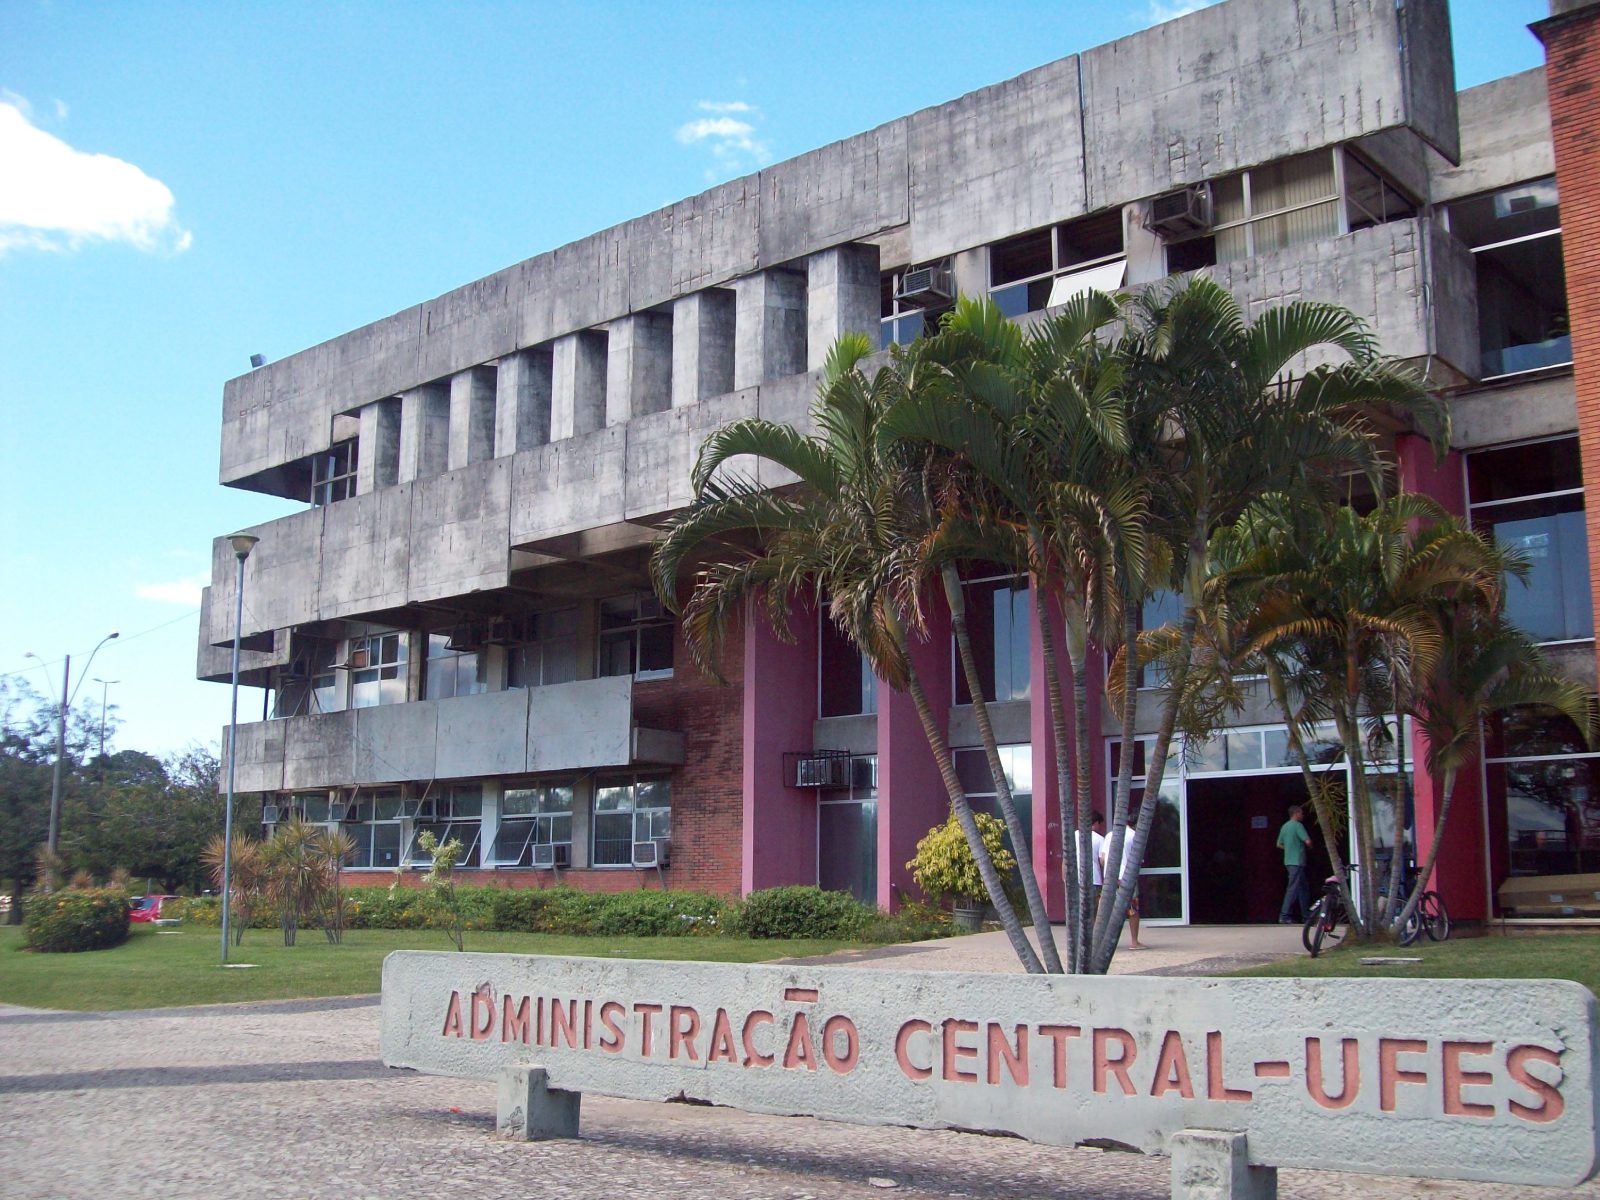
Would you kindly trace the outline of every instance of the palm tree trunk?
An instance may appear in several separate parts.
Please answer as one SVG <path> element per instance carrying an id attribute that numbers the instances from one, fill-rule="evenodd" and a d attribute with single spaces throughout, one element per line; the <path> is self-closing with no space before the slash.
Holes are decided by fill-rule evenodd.
<path id="1" fill-rule="evenodd" d="M 1122 864 L 1125 853 L 1126 819 L 1131 800 L 1139 669 L 1137 646 L 1138 615 L 1132 602 L 1125 597 L 1123 622 L 1124 670 L 1124 691 L 1121 718 L 1121 758 L 1107 841 L 1102 890 L 1090 950 L 1089 973 L 1104 974 L 1111 956 L 1105 947 L 1119 935 L 1133 889 L 1123 887 Z"/>
<path id="2" fill-rule="evenodd" d="M 1348 876 L 1336 829 L 1341 825 L 1329 802 L 1323 782 L 1325 776 L 1313 771 L 1300 734 L 1298 717 L 1290 705 L 1281 669 L 1276 662 L 1269 662 L 1266 667 L 1269 689 L 1286 724 L 1288 741 L 1298 763 L 1329 857 L 1331 870 L 1337 881 L 1342 903 L 1347 913 L 1353 911 Z"/>
<path id="3" fill-rule="evenodd" d="M 1396 918 L 1395 928 L 1402 928 L 1415 911 L 1435 867 L 1442 843 L 1442 837 L 1454 794 L 1457 777 L 1457 767 L 1448 767 L 1444 774 L 1441 791 L 1442 799 L 1438 816 L 1435 822 L 1431 844 L 1425 861 L 1419 870 L 1403 910 Z"/>
<path id="4" fill-rule="evenodd" d="M 984 845 L 971 809 L 956 773 L 946 740 L 939 727 L 915 666 L 906 650 L 906 638 L 898 616 L 885 608 L 886 620 L 907 664 L 907 688 L 922 724 L 953 811 L 973 853 L 979 873 L 1009 941 L 1023 966 L 1030 973 L 1044 973 L 1043 965 L 1028 939 L 1004 890 L 1003 882 Z"/>
<path id="5" fill-rule="evenodd" d="M 1062 965 L 1055 945 L 1047 910 L 1033 866 L 1028 835 L 1018 815 L 1009 783 L 1002 765 L 968 630 L 964 589 L 954 565 L 945 565 L 941 570 L 941 578 L 949 607 L 958 654 L 972 699 L 975 723 L 996 788 L 997 803 L 1011 840 L 1021 884 L 1031 917 L 1042 963 L 1047 973 L 1062 973 Z"/>
<path id="6" fill-rule="evenodd" d="M 1087 749 L 1087 693 L 1083 678 L 1081 642 L 1069 645 L 1069 658 L 1073 673 L 1074 715 L 1076 734 L 1075 750 L 1069 754 L 1064 698 L 1048 594 L 1042 579 L 1035 579 L 1035 605 L 1046 678 L 1046 686 L 1057 767 L 1057 793 L 1061 824 L 1063 877 L 1067 907 L 1068 969 L 1075 973 L 1082 972 L 1087 956 L 1092 888 L 1092 843 L 1089 832 L 1091 774 L 1083 768 Z"/>
<path id="7" fill-rule="evenodd" d="M 1088 649 L 1087 616 L 1080 597 L 1068 597 L 1064 605 L 1067 630 L 1069 664 L 1072 670 L 1073 724 L 1075 749 L 1071 762 L 1074 794 L 1076 798 L 1076 842 L 1082 848 L 1075 885 L 1079 896 L 1080 910 L 1077 943 L 1080 948 L 1076 971 L 1087 971 L 1092 949 L 1094 906 L 1093 876 L 1095 867 L 1091 817 L 1093 809 L 1093 752 L 1089 731 Z"/>
<path id="8" fill-rule="evenodd" d="M 1335 715 L 1340 736 L 1344 743 L 1350 782 L 1349 803 L 1360 867 L 1357 880 L 1360 897 L 1360 912 L 1351 923 L 1363 940 L 1370 940 L 1378 930 L 1376 868 L 1373 858 L 1373 837 L 1371 809 L 1355 699 L 1347 696 L 1344 705 Z"/>

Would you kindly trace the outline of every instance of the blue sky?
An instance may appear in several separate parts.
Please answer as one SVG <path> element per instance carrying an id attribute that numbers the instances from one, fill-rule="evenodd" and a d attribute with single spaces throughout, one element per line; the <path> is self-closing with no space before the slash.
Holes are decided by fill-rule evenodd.
<path id="1" fill-rule="evenodd" d="M 0 0 L 0 612 L 0 676 L 18 673 L 37 690 L 59 689 L 61 654 L 82 658 L 106 632 L 121 631 L 92 664 L 123 724 L 116 746 L 164 752 L 216 739 L 227 715 L 227 687 L 194 681 L 197 593 L 213 536 L 293 510 L 286 502 L 219 487 L 217 467 L 222 382 L 246 370 L 251 352 L 280 358 L 520 260 L 757 168 L 1151 24 L 1194 5 L 1141 0 L 981 6 L 930 0 L 913 5 L 730 3 L 323 3 L 76 3 Z M 1457 0 L 1452 6 L 1460 87 L 1542 64 L 1542 51 L 1524 26 L 1546 14 L 1544 0 Z M 260 716 L 260 692 L 243 691 L 240 717 Z M 89 681 L 77 701 L 99 709 L 101 685 Z"/>

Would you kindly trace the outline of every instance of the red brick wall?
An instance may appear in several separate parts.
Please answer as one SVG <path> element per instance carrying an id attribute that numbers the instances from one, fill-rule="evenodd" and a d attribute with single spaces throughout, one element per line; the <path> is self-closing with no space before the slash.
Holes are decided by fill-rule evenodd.
<path id="1" fill-rule="evenodd" d="M 1575 389 L 1585 485 L 1590 498 L 1586 508 L 1593 603 L 1600 612 L 1600 480 L 1600 89 L 1600 4 L 1538 24 L 1536 29 L 1546 48 L 1548 86 L 1563 236 L 1563 248 L 1575 364 Z"/>

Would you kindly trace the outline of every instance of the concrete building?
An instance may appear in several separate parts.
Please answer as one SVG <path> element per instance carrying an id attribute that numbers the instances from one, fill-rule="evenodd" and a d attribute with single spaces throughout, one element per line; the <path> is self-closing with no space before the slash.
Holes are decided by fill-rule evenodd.
<path id="1" fill-rule="evenodd" d="M 1444 0 L 1358 0 L 1325 7 L 1231 0 L 808 153 L 553 251 L 228 382 L 223 401 L 221 482 L 308 503 L 305 511 L 263 525 L 247 568 L 242 680 L 266 691 L 263 718 L 239 729 L 237 788 L 314 821 L 341 821 L 359 844 L 352 872 L 418 864 L 417 832 L 459 835 L 483 880 L 619 889 L 655 883 L 654 855 L 668 884 L 727 892 L 813 882 L 892 904 L 916 841 L 945 815 L 944 796 L 909 700 L 878 683 L 828 622 L 797 612 L 793 645 L 754 621 L 731 643 L 722 684 L 699 676 L 649 590 L 645 564 L 661 521 L 690 500 L 690 465 L 706 435 L 752 414 L 803 425 L 826 349 L 845 330 L 905 341 L 922 327 L 921 287 L 987 294 L 1023 321 L 1088 285 L 1114 289 L 1206 269 L 1251 308 L 1305 297 L 1347 304 L 1454 403 L 1455 439 L 1443 467 L 1415 436 L 1392 436 L 1398 477 L 1530 552 L 1535 576 L 1511 610 L 1577 676 L 1595 677 L 1590 571 L 1580 450 L 1554 153 L 1578 160 L 1593 268 L 1595 157 L 1581 130 L 1554 146 L 1543 70 L 1456 93 Z M 1301 784 L 1266 705 L 1169 771 L 1144 878 L 1145 917 L 1192 922 L 1273 919 L 1281 889 L 1273 832 Z M 1559 728 L 1526 716 L 1492 730 L 1484 769 L 1463 784 L 1440 877 L 1457 918 L 1486 919 L 1506 878 L 1600 871 L 1600 773 Z M 1025 579 L 972 579 L 995 720 L 1054 911 L 1061 909 L 1053 761 Z M 975 804 L 993 792 L 944 629 L 919 648 Z M 235 562 L 220 537 L 201 625 L 199 676 L 227 679 Z M 1600 10 L 1582 7 L 1544 24 L 1571 42 Z M 1093 751 L 1100 790 L 1117 749 L 1097 726 Z M 1416 780 L 1417 828 L 1429 829 L 1435 797 Z"/>

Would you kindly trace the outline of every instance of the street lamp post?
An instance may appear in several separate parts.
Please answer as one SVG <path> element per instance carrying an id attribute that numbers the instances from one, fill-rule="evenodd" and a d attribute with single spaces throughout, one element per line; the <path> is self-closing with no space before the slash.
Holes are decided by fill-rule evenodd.
<path id="1" fill-rule="evenodd" d="M 102 683 L 102 716 L 100 724 L 99 749 L 98 756 L 102 760 L 105 755 L 105 742 L 108 708 L 108 690 L 111 685 L 120 683 L 120 680 L 105 680 L 97 678 L 93 681 Z"/>
<path id="2" fill-rule="evenodd" d="M 221 962 L 225 967 L 228 962 L 230 927 L 232 829 L 233 818 L 236 751 L 237 709 L 239 679 L 245 562 L 260 538 L 240 531 L 229 538 L 237 560 L 235 622 L 232 650 L 231 697 L 226 785 L 221 924 Z"/>
<path id="3" fill-rule="evenodd" d="M 57 716 L 57 739 L 55 760 L 53 768 L 47 839 L 47 846 L 52 862 L 57 853 L 61 808 L 62 761 L 64 757 L 66 723 L 71 704 L 76 694 L 75 690 L 69 692 L 71 656 L 64 654 L 61 701 Z M 94 648 L 85 667 L 86 674 L 99 650 L 109 641 L 117 638 L 120 634 L 114 631 L 101 640 Z M 46 879 L 46 891 L 53 887 L 53 880 Z M 29 657 L 39 657 L 29 652 Z"/>

